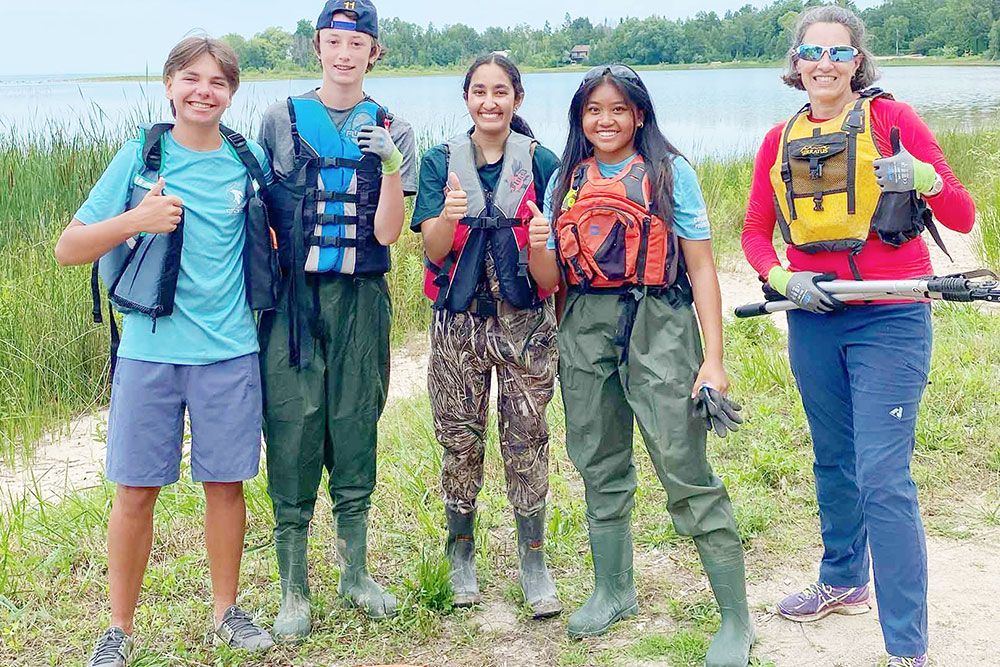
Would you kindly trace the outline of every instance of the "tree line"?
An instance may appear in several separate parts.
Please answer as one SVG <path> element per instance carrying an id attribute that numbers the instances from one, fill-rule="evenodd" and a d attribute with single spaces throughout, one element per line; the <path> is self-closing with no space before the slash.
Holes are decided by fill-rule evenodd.
<path id="1" fill-rule="evenodd" d="M 462 24 L 420 26 L 395 17 L 380 20 L 380 39 L 386 49 L 380 68 L 445 68 L 462 66 L 481 53 L 506 50 L 517 63 L 530 67 L 556 67 L 570 63 L 569 53 L 575 45 L 590 45 L 589 63 L 616 62 L 643 65 L 775 60 L 784 58 L 796 19 L 805 8 L 826 3 L 819 0 L 778 0 L 760 9 L 749 5 L 720 15 L 715 12 L 698 12 L 695 16 L 676 20 L 659 17 L 621 19 L 615 24 L 593 24 L 589 18 L 572 18 L 568 13 L 558 28 L 546 22 L 540 29 L 523 23 L 510 27 L 490 27 L 480 31 Z M 948 57 L 974 55 L 994 59 L 1000 58 L 1000 0 L 886 0 L 881 4 L 860 12 L 851 0 L 835 2 L 859 12 L 869 29 L 871 46 L 878 55 L 917 54 Z M 223 37 L 237 52 L 245 69 L 262 71 L 319 70 L 313 51 L 313 21 L 300 20 L 294 32 L 272 26 L 249 38 L 234 33 Z"/>

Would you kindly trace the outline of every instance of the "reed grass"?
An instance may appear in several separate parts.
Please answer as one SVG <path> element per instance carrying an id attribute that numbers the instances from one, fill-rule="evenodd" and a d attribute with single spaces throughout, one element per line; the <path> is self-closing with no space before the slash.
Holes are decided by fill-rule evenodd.
<path id="1" fill-rule="evenodd" d="M 91 322 L 88 267 L 59 268 L 52 257 L 54 241 L 128 134 L 130 125 L 112 127 L 104 124 L 97 111 L 75 127 L 54 123 L 33 130 L 0 129 L 0 380 L 0 461 L 28 457 L 39 434 L 66 418 L 107 400 L 107 328 Z M 960 179 L 968 185 L 978 203 L 982 261 L 1000 269 L 1000 129 L 972 132 L 951 131 L 940 134 L 941 144 Z M 716 257 L 723 270 L 743 263 L 739 240 L 752 170 L 752 159 L 745 157 L 726 161 L 706 159 L 696 165 L 712 222 Z M 422 295 L 423 270 L 420 237 L 406 229 L 393 248 L 389 280 L 394 312 L 392 343 L 398 345 L 417 332 L 426 331 L 430 318 L 429 302 Z M 416 138 L 420 153 L 443 138 L 443 132 L 426 131 Z M 135 110 L 133 122 L 146 122 L 154 111 L 151 105 Z M 407 204 L 407 226 L 412 207 L 412 200 Z"/>

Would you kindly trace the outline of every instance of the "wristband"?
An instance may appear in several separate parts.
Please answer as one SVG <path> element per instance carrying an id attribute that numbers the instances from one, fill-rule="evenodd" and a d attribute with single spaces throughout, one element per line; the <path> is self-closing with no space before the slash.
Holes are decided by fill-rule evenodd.
<path id="1" fill-rule="evenodd" d="M 913 165 L 914 189 L 920 194 L 927 194 L 931 192 L 939 176 L 934 168 L 931 164 L 920 161 L 914 158 Z"/>
<path id="2" fill-rule="evenodd" d="M 382 161 L 382 174 L 385 176 L 394 174 L 400 171 L 403 161 L 403 156 L 399 149 L 395 148 L 392 154 L 386 160 Z"/>
<path id="3" fill-rule="evenodd" d="M 791 272 L 779 265 L 772 268 L 769 272 L 767 277 L 767 281 L 770 286 L 783 296 L 787 296 L 787 286 L 792 276 Z"/>

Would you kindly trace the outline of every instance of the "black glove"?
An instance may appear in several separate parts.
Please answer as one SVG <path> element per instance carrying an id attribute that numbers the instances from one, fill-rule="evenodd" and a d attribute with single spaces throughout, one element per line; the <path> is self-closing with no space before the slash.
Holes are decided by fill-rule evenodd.
<path id="1" fill-rule="evenodd" d="M 737 413 L 743 409 L 738 403 L 727 398 L 717 390 L 707 385 L 702 385 L 695 400 L 695 414 L 705 420 L 707 430 L 711 432 L 713 428 L 719 437 L 725 437 L 728 431 L 735 432 L 739 430 L 738 425 L 743 424 L 745 420 Z"/>

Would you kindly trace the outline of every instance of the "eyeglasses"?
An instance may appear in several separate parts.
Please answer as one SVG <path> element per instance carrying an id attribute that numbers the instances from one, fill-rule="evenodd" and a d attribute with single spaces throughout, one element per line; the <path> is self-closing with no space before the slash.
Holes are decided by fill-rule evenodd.
<path id="1" fill-rule="evenodd" d="M 853 46 L 843 45 L 831 46 L 827 47 L 813 44 L 800 44 L 795 51 L 795 52 L 800 59 L 813 62 L 819 62 L 825 53 L 829 54 L 831 62 L 849 62 L 859 54 L 859 50 Z"/>
<path id="2" fill-rule="evenodd" d="M 587 82 L 604 76 L 608 74 L 616 78 L 628 80 L 635 82 L 640 82 L 639 75 L 631 68 L 626 65 L 618 64 L 604 65 L 595 67 L 588 71 L 584 76 L 582 82 Z"/>

